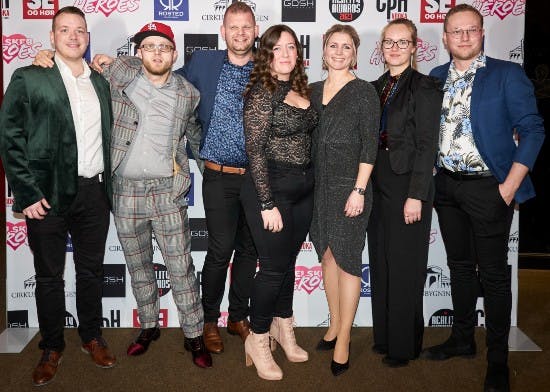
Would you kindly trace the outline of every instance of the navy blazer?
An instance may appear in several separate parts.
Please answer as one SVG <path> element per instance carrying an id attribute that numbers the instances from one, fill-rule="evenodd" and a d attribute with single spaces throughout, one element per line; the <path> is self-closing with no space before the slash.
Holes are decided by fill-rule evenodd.
<path id="1" fill-rule="evenodd" d="M 181 68 L 175 71 L 186 79 L 198 89 L 200 93 L 200 99 L 197 116 L 202 128 L 202 133 L 200 147 L 202 148 L 206 133 L 209 127 L 213 110 L 218 82 L 224 61 L 227 55 L 227 50 L 217 50 L 213 51 L 195 51 L 192 55 L 191 59 Z"/>
<path id="2" fill-rule="evenodd" d="M 473 84 L 470 108 L 470 112 L 474 141 L 481 156 L 499 183 L 504 181 L 509 172 L 513 162 L 518 162 L 532 169 L 545 137 L 545 131 L 542 118 L 538 112 L 533 86 L 522 68 L 517 64 L 510 62 L 487 57 L 486 67 L 477 69 Z M 515 195 L 515 201 L 521 203 L 535 196 L 534 188 L 529 176 L 526 176 Z M 432 69 L 430 75 L 441 79 L 444 83 L 447 78 L 450 62 Z M 519 136 L 519 145 L 514 142 L 513 135 L 515 129 Z"/>

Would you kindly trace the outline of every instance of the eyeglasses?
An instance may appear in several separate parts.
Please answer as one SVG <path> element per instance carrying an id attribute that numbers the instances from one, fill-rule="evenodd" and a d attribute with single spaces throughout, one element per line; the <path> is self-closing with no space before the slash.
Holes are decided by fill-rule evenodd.
<path id="1" fill-rule="evenodd" d="M 464 33 L 466 32 L 469 37 L 475 37 L 481 34 L 481 33 L 483 29 L 480 27 L 471 27 L 467 29 L 457 29 L 450 31 L 446 31 L 446 33 L 451 35 L 454 39 L 458 39 L 462 38 Z"/>
<path id="2" fill-rule="evenodd" d="M 413 41 L 402 39 L 396 41 L 389 39 L 385 39 L 381 41 L 384 49 L 392 49 L 396 43 L 399 49 L 405 49 L 409 47 L 410 43 Z"/>
<path id="3" fill-rule="evenodd" d="M 140 46 L 140 49 L 142 49 L 148 52 L 152 52 L 158 49 L 161 52 L 166 53 L 170 52 L 175 49 L 174 48 L 173 46 L 166 44 L 144 44 Z"/>

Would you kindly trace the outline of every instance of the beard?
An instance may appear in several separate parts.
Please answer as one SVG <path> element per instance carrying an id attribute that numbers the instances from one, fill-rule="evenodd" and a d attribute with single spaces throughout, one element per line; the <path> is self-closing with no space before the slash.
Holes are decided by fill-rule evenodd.
<path id="1" fill-rule="evenodd" d="M 151 74 L 157 76 L 161 76 L 166 75 L 166 74 L 171 72 L 172 68 L 172 65 L 167 63 L 156 63 L 152 61 L 147 60 L 143 60 L 143 65 L 146 70 Z"/>

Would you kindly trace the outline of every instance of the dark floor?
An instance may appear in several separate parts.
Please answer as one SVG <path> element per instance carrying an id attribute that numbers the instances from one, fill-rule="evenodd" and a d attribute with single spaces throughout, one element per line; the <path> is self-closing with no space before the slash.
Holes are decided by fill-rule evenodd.
<path id="1" fill-rule="evenodd" d="M 207 370 L 197 368 L 191 362 L 190 355 L 183 350 L 181 330 L 163 328 L 161 340 L 153 343 L 148 353 L 141 357 L 126 357 L 125 350 L 135 333 L 133 329 L 108 329 L 103 332 L 119 361 L 114 369 L 98 369 L 79 348 L 79 340 L 75 329 L 66 329 L 67 348 L 56 381 L 40 389 L 44 391 L 188 391 L 295 391 L 481 391 L 485 368 L 484 329 L 478 329 L 475 336 L 480 351 L 474 359 L 453 359 L 439 363 L 417 360 L 405 368 L 389 369 L 381 365 L 381 357 L 371 352 L 372 328 L 355 328 L 352 333 L 351 370 L 344 375 L 334 379 L 329 370 L 331 353 L 315 353 L 312 349 L 324 331 L 318 328 L 299 328 L 296 333 L 298 341 L 310 352 L 310 361 L 302 364 L 288 363 L 279 348 L 274 357 L 283 369 L 284 379 L 278 382 L 268 382 L 258 378 L 253 367 L 245 368 L 243 347 L 239 339 L 222 332 L 226 343 L 226 353 L 214 357 L 214 368 Z M 513 391 L 550 391 L 550 379 L 547 374 L 550 366 L 550 271 L 520 270 L 519 275 L 519 297 L 518 326 L 545 351 L 539 352 L 510 352 L 511 383 Z M 0 354 L 0 384 L 5 391 L 23 391 L 38 390 L 31 386 L 31 372 L 39 357 L 37 348 L 38 336 L 19 354 Z M 425 345 L 435 344 L 447 338 L 449 328 L 427 328 L 425 335 Z"/>

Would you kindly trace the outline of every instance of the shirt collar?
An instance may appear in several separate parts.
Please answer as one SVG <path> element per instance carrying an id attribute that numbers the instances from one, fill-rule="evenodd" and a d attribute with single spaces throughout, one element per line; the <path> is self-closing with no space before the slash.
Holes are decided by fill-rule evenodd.
<path id="1" fill-rule="evenodd" d="M 226 50 L 224 58 L 224 64 L 229 65 L 238 69 L 252 68 L 254 64 L 253 60 L 252 59 L 250 60 L 245 64 L 241 66 L 234 64 L 230 62 L 228 57 L 228 53 Z"/>
<path id="2" fill-rule="evenodd" d="M 170 75 L 167 80 L 163 85 L 159 86 L 154 85 L 147 77 L 144 72 L 142 67 L 137 75 L 143 80 L 143 81 L 157 89 L 165 89 L 163 88 L 172 89 L 176 89 L 176 81 L 175 76 L 173 72 L 170 73 Z"/>
<path id="3" fill-rule="evenodd" d="M 61 73 L 68 76 L 74 77 L 72 71 L 69 67 L 62 59 L 57 56 L 54 56 L 54 60 L 59 69 Z M 83 66 L 83 70 L 84 70 L 82 74 L 78 76 L 78 78 L 82 78 L 84 79 L 89 78 L 91 74 L 91 70 L 89 66 L 87 64 L 83 58 L 82 60 Z"/>
<path id="4" fill-rule="evenodd" d="M 462 74 L 464 75 L 472 73 L 475 73 L 477 69 L 481 68 L 486 66 L 486 57 L 485 55 L 482 51 L 477 57 L 470 65 L 469 68 Z M 450 67 L 450 71 L 456 74 L 460 75 L 460 74 L 456 68 L 455 63 L 453 60 Z"/>

